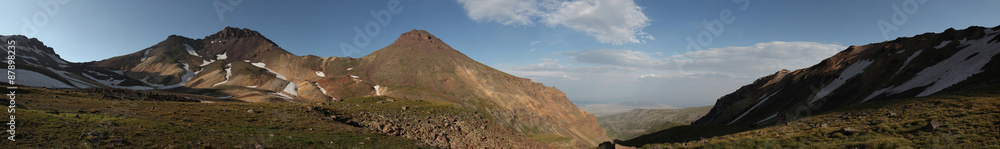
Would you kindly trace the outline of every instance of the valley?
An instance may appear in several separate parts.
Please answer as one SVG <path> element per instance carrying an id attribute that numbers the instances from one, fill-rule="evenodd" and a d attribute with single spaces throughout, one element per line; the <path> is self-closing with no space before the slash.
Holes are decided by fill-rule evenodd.
<path id="1" fill-rule="evenodd" d="M 688 125 L 692 122 L 705 115 L 711 109 L 710 105 L 705 107 L 697 107 L 678 109 L 635 109 L 622 113 L 602 116 L 598 117 L 599 124 L 606 129 L 608 134 L 612 139 L 621 140 L 627 140 L 645 134 L 656 132 L 677 126 Z"/>

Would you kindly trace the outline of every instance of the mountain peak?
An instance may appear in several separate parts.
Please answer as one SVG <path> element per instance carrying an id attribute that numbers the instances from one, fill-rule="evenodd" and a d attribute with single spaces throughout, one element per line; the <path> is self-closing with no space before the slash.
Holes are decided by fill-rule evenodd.
<path id="1" fill-rule="evenodd" d="M 412 29 L 411 31 L 401 34 L 399 38 L 393 43 L 394 45 L 405 44 L 409 44 L 430 45 L 435 45 L 439 46 L 443 45 L 446 46 L 443 41 L 426 31 L 422 30 Z M 450 47 L 446 48 L 450 50 Z"/>
<path id="2" fill-rule="evenodd" d="M 407 39 L 408 40 L 432 40 L 437 38 L 435 36 L 424 30 L 422 30 L 412 29 L 411 31 L 401 34 L 399 40 Z"/>
<path id="3" fill-rule="evenodd" d="M 365 57 L 380 57 L 389 59 L 398 58 L 405 58 L 424 57 L 436 59 L 440 59 L 459 58 L 467 60 L 472 60 L 460 52 L 454 49 L 435 36 L 424 30 L 414 29 L 401 35 L 395 42 L 384 48 L 376 51 Z"/>
<path id="4" fill-rule="evenodd" d="M 266 40 L 269 42 L 273 43 L 268 39 L 258 32 L 257 31 L 245 28 L 227 27 L 222 30 L 212 35 L 206 36 L 205 39 L 218 39 L 241 38 L 261 38 Z"/>

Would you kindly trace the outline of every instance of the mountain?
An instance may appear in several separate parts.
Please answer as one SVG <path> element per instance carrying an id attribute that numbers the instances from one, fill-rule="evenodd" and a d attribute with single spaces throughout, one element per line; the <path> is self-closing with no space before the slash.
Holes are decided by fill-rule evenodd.
<path id="1" fill-rule="evenodd" d="M 113 71 L 104 69 L 88 67 L 82 64 L 68 62 L 64 60 L 50 47 L 44 45 L 44 43 L 34 38 L 28 38 L 24 36 L 16 35 L 18 36 L 0 36 L 1 41 L 12 41 L 13 53 L 7 53 L 14 56 L 14 76 L 15 84 L 27 86 L 32 86 L 56 88 L 83 88 L 106 87 L 124 88 L 149 89 L 142 81 L 123 75 L 123 71 Z M 7 71 L 6 67 L 2 70 Z"/>
<path id="2" fill-rule="evenodd" d="M 574 146 L 593 146 L 602 141 L 609 140 L 597 123 L 595 116 L 579 109 L 567 99 L 564 93 L 553 87 L 548 87 L 530 80 L 508 74 L 475 61 L 447 45 L 440 39 L 423 30 L 414 30 L 403 34 L 392 44 L 359 59 L 359 64 L 354 68 L 362 78 L 369 78 L 372 82 L 380 85 L 379 89 L 382 95 L 407 98 L 433 99 L 455 103 L 467 107 L 471 107 L 490 115 L 499 123 L 531 136 L 539 137 L 552 135 L 573 139 L 567 143 Z"/>
<path id="3" fill-rule="evenodd" d="M 1000 85 L 1000 36 L 1000 26 L 988 28 L 974 26 L 962 30 L 948 29 L 941 33 L 929 33 L 861 46 L 852 46 L 813 66 L 793 71 L 783 70 L 761 78 L 719 99 L 709 113 L 690 125 L 675 127 L 623 141 L 613 142 L 625 146 L 648 147 L 711 148 L 746 148 L 750 147 L 783 148 L 890 148 L 913 146 L 921 148 L 942 147 L 968 147 L 998 146 L 995 125 L 1000 123 L 996 118 L 997 102 L 997 89 Z"/>
<path id="4" fill-rule="evenodd" d="M 895 40 L 861 46 L 851 46 L 811 67 L 792 71 L 783 70 L 762 78 L 718 99 L 713 109 L 705 116 L 693 123 L 699 125 L 721 125 L 776 124 L 856 104 L 883 100 L 926 96 L 953 91 L 969 87 L 1000 82 L 1000 57 L 1000 46 L 998 34 L 1000 27 L 986 28 L 973 26 L 963 30 L 948 29 L 941 33 L 928 33 L 911 37 L 902 37 Z"/>
<path id="5" fill-rule="evenodd" d="M 712 106 L 706 106 L 704 107 L 697 107 L 678 109 L 634 109 L 624 113 L 601 116 L 597 118 L 599 123 L 613 139 L 626 140 L 644 134 L 655 132 L 679 125 L 686 125 L 694 121 L 708 113 Z"/>
<path id="6" fill-rule="evenodd" d="M 228 27 L 201 40 L 174 35 L 154 45 L 136 52 L 103 60 L 83 63 L 66 62 L 36 39 L 28 39 L 21 36 L 2 36 L 19 40 L 20 53 L 40 53 L 19 59 L 28 64 L 20 72 L 39 77 L 25 79 L 20 85 L 54 88 L 114 88 L 165 91 L 215 97 L 248 102 L 326 102 L 367 97 L 382 96 L 405 100 L 414 99 L 438 101 L 473 110 L 471 115 L 482 115 L 492 123 L 522 134 L 529 138 L 562 147 L 592 147 L 601 142 L 609 140 L 604 131 L 598 124 L 595 116 L 579 109 L 558 89 L 505 73 L 480 63 L 451 48 L 440 39 L 423 30 L 413 30 L 403 34 L 392 44 L 361 58 L 337 57 L 298 56 L 286 51 L 257 31 Z M 449 131 L 446 137 L 423 137 L 436 134 L 420 134 L 411 138 L 441 147 L 457 147 L 455 143 L 441 142 L 437 138 L 458 141 L 466 140 L 462 131 Z M 403 127 L 399 129 L 416 129 L 416 127 Z"/>

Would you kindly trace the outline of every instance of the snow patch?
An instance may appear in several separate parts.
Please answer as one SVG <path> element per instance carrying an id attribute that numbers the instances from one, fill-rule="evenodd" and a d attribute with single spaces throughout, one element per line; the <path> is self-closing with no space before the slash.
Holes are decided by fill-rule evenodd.
<path id="1" fill-rule="evenodd" d="M 151 83 L 147 82 L 145 78 L 144 79 L 140 79 L 138 80 L 142 82 L 149 85 L 155 89 L 163 89 L 180 87 L 187 84 L 190 80 L 192 78 L 196 75 L 194 72 L 190 71 L 188 64 L 184 63 L 182 63 L 183 67 L 182 67 L 185 71 L 185 75 L 184 73 L 181 77 L 181 81 L 175 84 L 169 85 L 164 85 Z"/>
<path id="2" fill-rule="evenodd" d="M 321 86 L 317 83 L 319 82 L 314 82 L 314 85 L 317 86 L 324 95 L 327 95 L 327 91 Z"/>
<path id="3" fill-rule="evenodd" d="M 56 61 L 57 64 L 60 64 L 57 66 L 64 68 L 68 66 L 69 62 L 67 62 L 63 60 L 59 57 L 53 54 L 49 53 L 45 53 L 40 50 L 39 51 L 37 47 L 31 46 L 33 47 L 21 46 L 16 46 L 16 50 L 34 53 L 42 57 L 32 57 L 25 54 L 21 54 L 18 58 L 31 59 L 37 62 L 40 58 L 46 59 L 50 59 Z M 28 63 L 34 64 L 36 64 L 30 61 L 25 61 Z"/>
<path id="4" fill-rule="evenodd" d="M 143 62 L 148 58 L 149 52 L 151 49 L 146 49 L 145 51 L 144 49 L 143 58 L 142 56 L 141 61 L 143 61 Z"/>
<path id="5" fill-rule="evenodd" d="M 777 113 L 776 113 L 772 115 L 757 122 L 756 124 L 759 124 L 765 121 L 773 118 L 777 116 L 779 114 Z"/>
<path id="6" fill-rule="evenodd" d="M 188 72 L 192 72 L 190 70 L 190 65 L 186 63 L 182 63 L 184 69 L 188 71 Z M 193 72 L 194 75 L 197 75 L 200 71 L 201 70 Z"/>
<path id="7" fill-rule="evenodd" d="M 71 74 L 69 72 L 58 70 L 51 68 L 46 68 L 49 70 L 70 82 L 72 86 L 76 86 L 76 87 L 80 88 L 99 87 L 94 85 L 77 79 L 72 77 L 67 76 L 67 74 Z"/>
<path id="8" fill-rule="evenodd" d="M 162 86 L 165 88 L 173 88 L 182 86 L 188 83 L 188 81 L 196 75 L 194 72 L 190 71 L 189 66 L 189 65 L 185 63 L 181 63 L 183 64 L 183 69 L 185 70 L 185 74 L 181 76 L 182 81 L 176 84 L 167 86 Z"/>
<path id="9" fill-rule="evenodd" d="M 315 71 L 316 75 L 320 77 L 325 77 L 325 74 L 321 71 Z"/>
<path id="10" fill-rule="evenodd" d="M 25 70 L 19 70 L 15 69 L 14 71 L 17 75 L 17 79 L 19 79 L 15 82 L 17 85 L 32 86 L 36 87 L 57 88 L 77 88 L 77 87 L 70 85 L 56 79 L 37 72 Z M 8 71 L 8 69 L 0 69 L 3 73 Z"/>
<path id="11" fill-rule="evenodd" d="M 92 74 L 103 77 L 111 77 L 107 75 L 99 72 L 87 69 L 84 69 L 84 71 L 85 71 Z M 84 74 L 86 74 L 85 72 Z"/>
<path id="12" fill-rule="evenodd" d="M 116 88 L 130 89 L 137 90 L 147 90 L 154 89 L 149 87 L 143 86 L 118 86 L 121 82 L 125 81 L 124 79 L 120 80 L 113 80 L 115 79 L 109 77 L 109 79 L 104 80 L 98 79 L 94 77 L 87 73 L 83 73 L 82 76 L 83 76 L 101 84 L 111 87 Z"/>
<path id="13" fill-rule="evenodd" d="M 257 67 L 262 68 L 276 75 L 276 77 L 283 80 L 287 80 L 287 78 L 283 75 L 277 72 L 272 70 L 265 67 L 266 65 L 266 64 L 262 62 L 257 62 L 259 63 L 250 63 L 253 65 Z"/>
<path id="14" fill-rule="evenodd" d="M 897 74 L 908 65 L 909 61 L 910 62 L 922 52 L 922 50 L 917 50 L 919 51 L 912 53 L 914 54 L 909 57 L 908 58 L 904 63 L 894 74 Z"/>
<path id="15" fill-rule="evenodd" d="M 752 111 L 757 107 L 768 100 L 774 95 L 784 89 L 779 89 L 779 90 L 772 93 L 766 96 L 762 96 L 759 98 L 757 103 L 735 119 L 726 125 L 730 125 L 735 122 L 739 120 L 746 115 Z"/>
<path id="16" fill-rule="evenodd" d="M 837 79 L 831 82 L 819 91 L 816 94 L 810 101 L 810 103 L 814 102 L 821 98 L 823 98 L 837 89 L 841 86 L 845 84 L 848 79 L 852 78 L 858 74 L 862 73 L 869 65 L 874 62 L 871 60 L 861 60 L 854 64 L 843 70 Z"/>
<path id="17" fill-rule="evenodd" d="M 203 60 L 203 62 L 200 66 L 204 67 L 205 66 L 215 62 L 217 60 Z"/>
<path id="18" fill-rule="evenodd" d="M 226 69 L 224 69 L 225 73 L 226 71 L 225 80 L 217 83 L 211 86 L 217 86 L 222 84 L 227 83 L 230 78 L 232 74 L 232 73 L 231 69 L 232 65 L 231 63 L 226 65 Z"/>
<path id="19" fill-rule="evenodd" d="M 187 44 L 183 44 L 183 46 L 185 46 L 187 52 L 191 55 L 201 57 L 201 56 L 197 54 L 197 53 L 192 47 Z"/>
<path id="20" fill-rule="evenodd" d="M 376 92 L 377 97 L 378 96 L 381 96 L 380 92 L 379 88 L 380 90 L 380 86 L 379 85 L 375 85 L 374 88 Z"/>
<path id="21" fill-rule="evenodd" d="M 994 38 L 996 35 L 982 38 L 972 41 L 960 41 L 961 47 L 966 46 L 948 58 L 932 66 L 925 68 L 908 81 L 897 86 L 884 88 L 874 92 L 861 102 L 868 101 L 876 96 L 888 93 L 889 95 L 899 93 L 920 87 L 927 87 L 915 97 L 924 97 L 938 92 L 953 85 L 961 82 L 974 75 L 983 71 L 983 67 L 992 60 L 990 59 L 1000 53 L 1000 44 L 990 44 L 989 40 Z"/>
<path id="22" fill-rule="evenodd" d="M 245 86 L 248 88 L 257 88 L 259 86 Z"/>
<path id="23" fill-rule="evenodd" d="M 354 75 L 350 75 L 350 77 L 355 79 L 359 79 L 359 77 Z"/>
<path id="24" fill-rule="evenodd" d="M 950 43 L 952 41 L 950 40 L 946 41 L 944 41 L 938 45 L 933 48 L 937 49 L 940 49 L 944 47 Z"/>
<path id="25" fill-rule="evenodd" d="M 297 84 L 296 84 L 293 82 L 289 82 L 284 89 L 283 92 L 288 93 L 295 96 L 299 96 L 297 94 Z"/>
<path id="26" fill-rule="evenodd" d="M 287 95 L 280 92 L 276 92 L 275 95 L 279 95 L 278 96 L 284 99 L 293 99 L 292 97 Z"/>
<path id="27" fill-rule="evenodd" d="M 224 52 L 223 54 L 215 55 L 217 56 L 217 60 L 224 60 L 228 58 L 227 53 L 229 52 Z"/>
<path id="28" fill-rule="evenodd" d="M 347 68 L 346 70 L 350 71 L 351 70 L 354 68 Z"/>

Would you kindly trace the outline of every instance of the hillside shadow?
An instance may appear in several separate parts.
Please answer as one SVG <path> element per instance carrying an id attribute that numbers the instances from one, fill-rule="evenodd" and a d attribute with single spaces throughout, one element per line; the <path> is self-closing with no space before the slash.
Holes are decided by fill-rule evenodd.
<path id="1" fill-rule="evenodd" d="M 701 139 L 708 138 L 742 132 L 757 129 L 755 128 L 750 128 L 743 126 L 715 125 L 685 125 L 683 126 L 679 126 L 652 133 L 639 136 L 625 141 L 617 140 L 613 143 L 628 146 L 640 147 L 647 144 L 677 143 L 682 142 L 696 141 Z"/>

